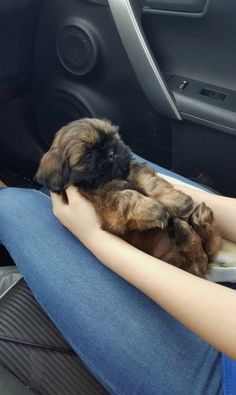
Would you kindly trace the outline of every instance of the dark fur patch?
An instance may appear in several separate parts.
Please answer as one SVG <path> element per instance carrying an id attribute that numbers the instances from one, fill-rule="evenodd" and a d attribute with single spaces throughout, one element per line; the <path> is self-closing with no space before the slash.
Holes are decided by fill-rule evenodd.
<path id="1" fill-rule="evenodd" d="M 132 156 L 131 152 L 122 140 L 114 139 L 114 137 L 100 132 L 100 140 L 86 150 L 81 162 L 84 170 L 80 172 L 80 169 L 72 168 L 69 183 L 88 190 L 98 189 L 108 182 L 114 179 L 121 180 L 127 179 L 129 173 Z"/>

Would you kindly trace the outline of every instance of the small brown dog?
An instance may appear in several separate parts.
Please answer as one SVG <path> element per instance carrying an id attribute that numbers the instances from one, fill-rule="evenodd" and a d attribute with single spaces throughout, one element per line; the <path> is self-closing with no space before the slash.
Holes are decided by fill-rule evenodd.
<path id="1" fill-rule="evenodd" d="M 124 143 L 118 133 L 118 128 L 113 126 L 110 122 L 96 119 L 81 119 L 70 124 L 61 129 L 56 135 L 50 150 L 43 157 L 36 178 L 38 182 L 47 187 L 53 192 L 64 193 L 69 184 L 77 186 L 80 192 L 92 202 L 101 221 L 102 228 L 118 235 L 133 245 L 147 253 L 196 275 L 204 277 L 208 264 L 220 248 L 221 238 L 216 227 L 212 211 L 203 203 L 195 207 L 192 198 L 177 190 L 169 183 L 162 178 L 149 166 L 134 161 L 130 150 Z"/>

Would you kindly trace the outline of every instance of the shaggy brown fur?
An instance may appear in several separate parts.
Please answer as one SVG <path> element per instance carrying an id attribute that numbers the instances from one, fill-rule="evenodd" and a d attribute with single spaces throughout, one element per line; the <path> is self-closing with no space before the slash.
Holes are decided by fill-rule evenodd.
<path id="1" fill-rule="evenodd" d="M 74 122 L 61 129 L 57 134 L 49 151 L 43 157 L 36 178 L 41 184 L 58 193 L 64 193 L 66 188 L 70 185 L 76 185 L 81 193 L 92 202 L 101 221 L 102 228 L 119 236 L 138 248 L 152 255 L 198 276 L 204 277 L 209 262 L 219 250 L 221 242 L 221 238 L 215 224 L 213 213 L 204 203 L 196 207 L 190 197 L 174 188 L 146 164 L 141 164 L 134 161 L 130 151 L 118 134 L 118 129 L 109 122 L 96 119 L 83 119 Z"/>

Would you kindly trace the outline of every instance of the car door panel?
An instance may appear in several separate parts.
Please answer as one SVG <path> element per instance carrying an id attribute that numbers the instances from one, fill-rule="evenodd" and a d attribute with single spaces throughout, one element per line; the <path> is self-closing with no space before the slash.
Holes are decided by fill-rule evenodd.
<path id="1" fill-rule="evenodd" d="M 19 85 L 23 80 L 24 75 L 30 82 L 30 73 L 32 70 L 32 59 L 33 39 L 36 20 L 40 4 L 40 0 L 4 0 L 0 2 L 0 48 L 1 52 L 0 63 L 0 84 L 7 85 L 6 81 L 8 80 L 10 86 L 12 86 L 12 81 Z M 2 93 L 1 98 L 4 98 Z"/>
<path id="2" fill-rule="evenodd" d="M 85 116 L 105 117 L 120 125 L 121 133 L 125 140 L 134 150 L 142 155 L 146 154 L 153 161 L 158 155 L 158 160 L 161 165 L 169 167 L 171 163 L 171 130 L 168 118 L 161 116 L 155 111 L 143 92 L 128 58 L 117 30 L 108 5 L 104 6 L 93 1 L 63 0 L 51 0 L 43 3 L 40 14 L 35 43 L 35 56 L 32 89 L 32 98 L 35 108 L 36 117 L 43 148 L 47 148 L 59 127 L 73 119 Z M 82 75 L 75 74 L 71 68 L 78 47 L 82 48 L 81 56 L 87 59 L 88 51 L 81 45 L 87 31 L 91 33 L 96 46 L 97 57 L 93 67 L 90 71 Z M 65 26 L 67 27 L 70 37 L 69 42 L 65 40 L 62 49 L 58 40 Z M 64 67 L 59 55 L 65 49 L 69 55 L 68 62 L 68 67 Z"/>
<path id="3" fill-rule="evenodd" d="M 234 20 L 236 5 L 234 1 L 208 0 L 163 1 L 159 0 L 116 0 L 69 0 L 65 3 L 61 0 L 49 0 L 44 3 L 40 14 L 35 45 L 35 64 L 33 77 L 32 96 L 35 107 L 37 122 L 43 147 L 47 147 L 59 126 L 73 119 L 84 116 L 95 116 L 106 117 L 119 124 L 124 138 L 137 152 L 146 157 L 183 174 L 207 183 L 224 193 L 236 193 L 235 178 L 231 170 L 235 163 L 234 155 L 236 123 L 236 81 L 235 77 L 236 63 L 235 43 L 236 27 Z M 58 37 L 64 25 L 91 30 L 97 49 L 97 57 L 93 68 L 85 75 L 76 75 L 65 67 L 58 54 Z M 135 43 L 137 37 L 131 35 L 131 28 L 124 14 L 114 15 L 114 10 L 129 5 L 134 8 L 139 29 L 135 32 L 142 38 L 159 73 L 159 82 L 163 80 L 163 85 L 181 117 L 173 117 L 163 106 L 163 90 L 155 86 L 138 48 Z M 222 162 L 222 157 L 226 158 L 224 164 L 225 175 L 223 179 L 218 179 L 214 169 Z M 195 158 L 199 149 L 205 152 L 205 156 L 211 158 L 211 164 L 199 154 L 199 159 L 191 162 L 191 158 Z M 184 81 L 188 81 L 184 89 L 178 87 Z M 205 146 L 199 147 L 204 140 L 208 142 Z M 76 40 L 78 47 L 81 41 L 77 36 Z M 191 139 L 200 143 L 191 145 Z M 73 54 L 73 43 L 70 51 L 69 56 Z M 189 143 L 183 143 L 184 136 Z M 188 156 L 189 166 L 185 163 Z M 155 95 L 155 103 L 151 98 Z"/>
<path id="4" fill-rule="evenodd" d="M 33 118 L 31 101 L 27 97 L 31 83 L 33 64 L 34 38 L 38 14 L 41 4 L 41 0 L 1 0 L 0 5 L 0 102 L 0 166 L 1 174 L 10 171 L 20 174 L 33 174 L 32 163 L 36 167 L 37 160 L 40 156 L 42 151 L 38 147 L 35 141 L 36 132 Z"/>
<path id="5" fill-rule="evenodd" d="M 209 0 L 201 13 L 187 12 L 168 12 L 171 10 L 163 6 L 165 2 L 161 2 L 162 6 L 158 7 L 158 1 L 153 0 L 158 9 L 148 8 L 146 0 L 142 18 L 143 28 L 152 51 L 158 62 L 162 73 L 166 78 L 169 87 L 175 98 L 177 107 L 184 122 L 172 124 L 173 140 L 173 154 L 172 169 L 191 178 L 196 178 L 209 184 L 223 193 L 235 195 L 236 191 L 235 183 L 236 179 L 234 169 L 236 165 L 236 80 L 235 76 L 236 64 L 235 42 L 236 34 L 235 16 L 236 8 L 236 3 L 231 0 L 224 2 L 217 0 Z M 186 86 L 181 86 L 184 81 Z M 186 1 L 186 5 L 192 3 Z"/>
<path id="6" fill-rule="evenodd" d="M 194 80 L 199 80 L 214 85 L 236 90 L 236 83 L 235 74 L 236 64 L 235 41 L 234 39 L 236 31 L 235 19 L 236 3 L 231 0 L 224 2 L 220 0 L 210 0 L 207 11 L 202 17 L 198 18 L 182 15 L 168 15 L 144 12 L 142 21 L 145 32 L 154 55 L 158 57 L 161 70 L 172 74 L 190 78 Z"/>

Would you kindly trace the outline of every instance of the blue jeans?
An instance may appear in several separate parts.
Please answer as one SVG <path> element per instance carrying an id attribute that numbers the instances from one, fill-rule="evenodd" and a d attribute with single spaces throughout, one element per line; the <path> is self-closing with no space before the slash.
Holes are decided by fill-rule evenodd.
<path id="1" fill-rule="evenodd" d="M 211 395 L 222 394 L 221 354 L 192 333 L 146 296 L 104 266 L 74 237 L 56 220 L 52 213 L 50 197 L 33 190 L 8 188 L 0 191 L 0 241 L 6 246 L 37 300 L 85 364 L 111 394 L 170 395 Z"/>

